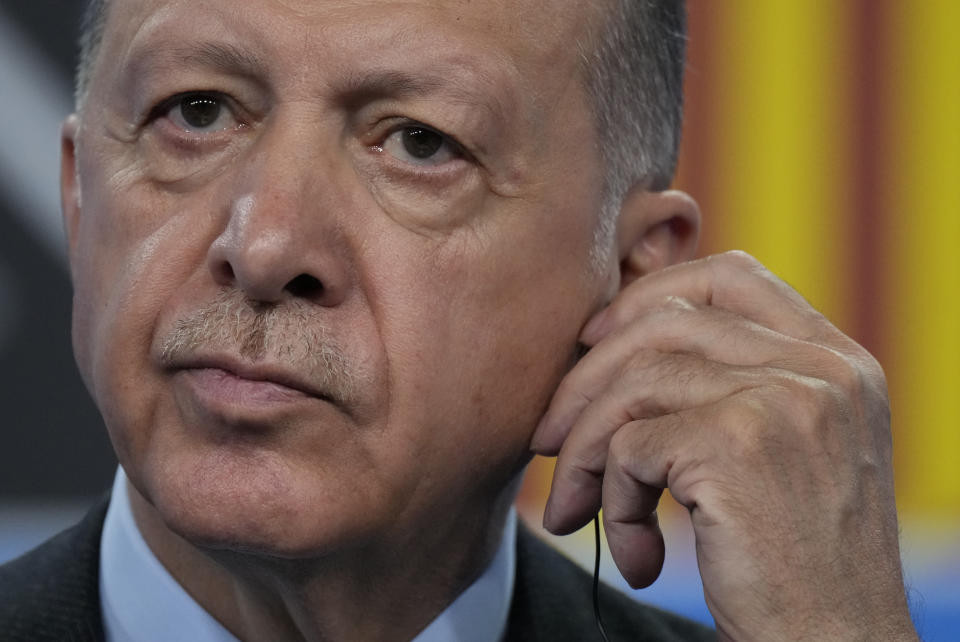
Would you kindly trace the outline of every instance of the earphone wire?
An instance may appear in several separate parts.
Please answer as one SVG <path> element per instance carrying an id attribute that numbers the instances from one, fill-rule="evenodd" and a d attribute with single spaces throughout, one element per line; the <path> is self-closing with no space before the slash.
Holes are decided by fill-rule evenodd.
<path id="1" fill-rule="evenodd" d="M 599 578 L 601 549 L 599 515 L 598 513 L 594 518 L 595 542 L 595 559 L 593 581 L 593 604 L 596 622 L 601 637 L 604 642 L 610 642 L 604 629 L 600 612 L 599 597 Z"/>

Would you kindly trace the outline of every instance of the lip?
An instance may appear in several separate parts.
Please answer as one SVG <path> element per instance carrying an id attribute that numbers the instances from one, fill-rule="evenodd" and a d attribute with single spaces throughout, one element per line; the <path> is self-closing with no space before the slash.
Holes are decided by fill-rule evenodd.
<path id="1" fill-rule="evenodd" d="M 185 380 L 195 397 L 205 406 L 211 409 L 219 408 L 237 410 L 244 408 L 259 408 L 289 404 L 314 399 L 332 401 L 329 395 L 309 383 L 296 373 L 268 364 L 252 364 L 221 356 L 197 358 L 181 363 L 171 364 L 177 378 Z"/>

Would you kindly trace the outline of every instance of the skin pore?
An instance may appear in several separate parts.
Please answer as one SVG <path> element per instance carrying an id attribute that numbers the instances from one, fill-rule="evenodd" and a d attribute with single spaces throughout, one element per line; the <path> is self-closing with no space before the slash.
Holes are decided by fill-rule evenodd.
<path id="1" fill-rule="evenodd" d="M 602 270 L 590 269 L 601 182 L 594 130 L 572 42 L 589 37 L 595 10 L 564 2 L 391 2 L 256 0 L 250 3 L 114 0 L 84 111 L 64 125 L 64 210 L 75 291 L 74 342 L 79 368 L 104 417 L 125 472 L 138 525 L 160 561 L 207 610 L 242 639 L 403 640 L 411 638 L 476 577 L 492 556 L 538 419 L 574 357 L 579 329 L 618 287 L 616 256 Z M 674 245 L 668 205 L 645 205 L 634 239 L 651 230 L 653 263 L 672 262 L 692 252 L 692 243 Z M 419 158 L 411 138 L 435 145 L 437 150 Z"/>

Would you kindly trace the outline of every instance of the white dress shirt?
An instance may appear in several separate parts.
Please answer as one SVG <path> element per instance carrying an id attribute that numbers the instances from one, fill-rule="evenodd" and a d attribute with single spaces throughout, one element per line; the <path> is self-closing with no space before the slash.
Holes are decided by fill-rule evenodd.
<path id="1" fill-rule="evenodd" d="M 238 642 L 236 638 L 196 602 L 167 571 L 148 547 L 137 527 L 132 514 L 123 469 L 118 468 L 102 534 L 99 589 L 107 642 L 168 642 L 181 640 L 195 642 Z M 490 565 L 481 576 L 415 638 L 412 642 L 499 642 L 504 636 L 512 597 L 515 567 L 516 512 L 511 510 L 499 547 Z"/>

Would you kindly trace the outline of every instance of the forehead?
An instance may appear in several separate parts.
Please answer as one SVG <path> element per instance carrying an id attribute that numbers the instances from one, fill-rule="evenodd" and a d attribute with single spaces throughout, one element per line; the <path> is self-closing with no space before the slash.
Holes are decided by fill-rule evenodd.
<path id="1" fill-rule="evenodd" d="M 417 54 L 426 59 L 438 53 L 476 59 L 477 66 L 501 64 L 526 78 L 569 80 L 570 72 L 579 65 L 580 53 L 590 40 L 598 19 L 597 3 L 572 0 L 245 0 L 242 4 L 231 0 L 109 0 L 110 10 L 104 36 L 104 47 L 112 50 L 109 60 L 119 63 L 129 58 L 131 50 L 169 47 L 195 39 L 214 39 L 230 36 L 267 56 L 298 57 L 304 67 L 327 59 L 328 54 L 350 52 L 361 60 Z"/>

